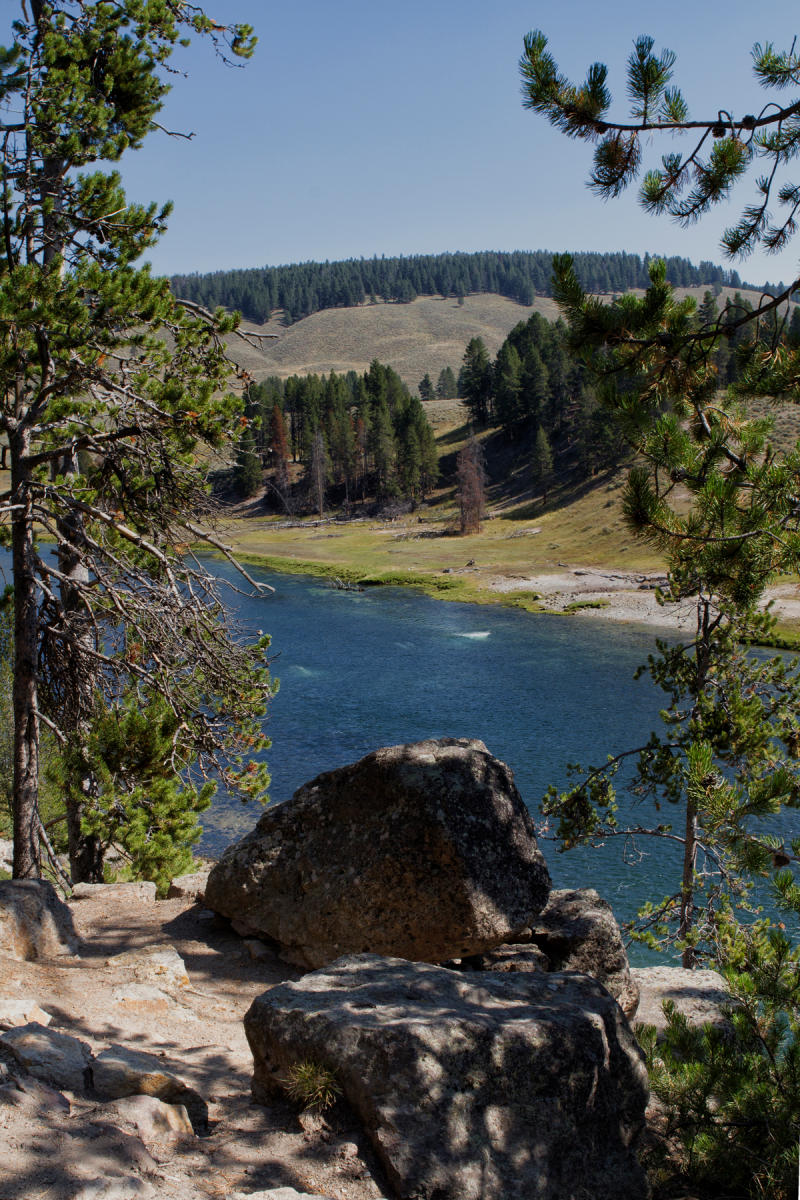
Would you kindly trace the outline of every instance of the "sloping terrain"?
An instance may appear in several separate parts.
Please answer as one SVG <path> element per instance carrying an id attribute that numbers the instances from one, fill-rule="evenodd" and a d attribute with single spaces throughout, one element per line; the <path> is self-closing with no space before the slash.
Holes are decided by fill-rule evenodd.
<path id="1" fill-rule="evenodd" d="M 421 297 L 407 304 L 378 302 L 353 308 L 326 309 L 286 327 L 278 316 L 262 327 L 246 322 L 244 327 L 276 336 L 263 342 L 261 351 L 235 338 L 232 348 L 236 359 L 258 381 L 270 375 L 285 377 L 294 374 L 365 371 L 374 358 L 393 367 L 413 391 L 427 371 L 435 383 L 441 370 L 449 365 L 457 375 L 467 342 L 474 337 L 482 337 L 492 359 L 512 328 L 536 311 L 553 321 L 559 317 L 557 306 L 551 298 L 538 296 L 532 308 L 493 294 L 468 295 L 461 306 L 455 298 Z M 676 295 L 692 294 L 700 301 L 706 288 L 676 288 Z M 717 301 L 721 305 L 735 290 L 724 287 Z M 755 305 L 758 293 L 748 292 L 747 296 Z"/>

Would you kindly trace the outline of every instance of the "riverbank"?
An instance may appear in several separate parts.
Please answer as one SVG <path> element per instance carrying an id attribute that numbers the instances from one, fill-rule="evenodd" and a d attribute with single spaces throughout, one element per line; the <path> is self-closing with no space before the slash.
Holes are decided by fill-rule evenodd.
<path id="1" fill-rule="evenodd" d="M 657 589 L 666 582 L 664 570 L 647 550 L 624 546 L 615 566 L 598 536 L 598 561 L 587 560 L 585 552 L 569 561 L 557 557 L 563 545 L 543 539 L 554 530 L 499 516 L 487 521 L 481 533 L 464 537 L 454 534 L 445 520 L 430 521 L 414 515 L 391 521 L 370 520 L 278 521 L 248 516 L 227 522 L 224 536 L 240 559 L 277 573 L 306 574 L 359 587 L 394 586 L 411 587 L 435 598 L 475 604 L 500 604 L 534 613 L 556 613 L 581 619 L 608 621 L 690 634 L 697 616 L 693 602 L 662 604 Z M 800 645 L 800 589 L 796 582 L 781 582 L 768 589 L 766 597 L 778 619 L 773 645 L 792 649 Z"/>

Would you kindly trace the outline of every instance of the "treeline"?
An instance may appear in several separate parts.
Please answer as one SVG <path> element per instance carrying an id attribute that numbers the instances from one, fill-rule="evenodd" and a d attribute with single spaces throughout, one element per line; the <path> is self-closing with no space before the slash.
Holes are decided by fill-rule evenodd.
<path id="1" fill-rule="evenodd" d="M 289 265 L 173 276 L 170 283 L 175 295 L 213 309 L 220 307 L 241 312 L 248 321 L 265 323 L 276 310 L 282 310 L 286 325 L 326 308 L 355 306 L 379 299 L 400 303 L 413 301 L 418 295 L 438 295 L 462 299 L 468 294 L 493 292 L 530 307 L 536 296 L 552 295 L 552 251 L 486 252 L 351 259 L 346 261 Z M 572 256 L 583 287 L 593 293 L 616 293 L 649 286 L 648 266 L 652 256 L 620 253 L 577 253 Z M 696 266 L 683 257 L 667 258 L 667 279 L 675 286 L 712 285 L 742 287 L 738 273 L 705 261 Z"/>
<path id="2" fill-rule="evenodd" d="M 263 487 L 265 468 L 269 492 L 278 505 L 290 512 L 305 506 L 322 511 L 330 497 L 348 508 L 354 501 L 372 498 L 381 503 L 397 497 L 416 503 L 430 492 L 437 480 L 437 456 L 434 435 L 419 398 L 411 394 L 396 372 L 375 359 L 365 373 L 293 376 L 285 380 L 274 377 L 249 385 L 246 410 L 250 423 L 241 436 L 237 453 L 236 477 L 240 492 L 251 496 Z"/>

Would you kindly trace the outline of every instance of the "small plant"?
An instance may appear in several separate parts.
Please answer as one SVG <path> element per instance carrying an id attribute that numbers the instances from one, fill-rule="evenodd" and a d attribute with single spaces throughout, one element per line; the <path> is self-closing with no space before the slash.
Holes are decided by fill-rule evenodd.
<path id="1" fill-rule="evenodd" d="M 282 1083 L 284 1089 L 289 1098 L 301 1105 L 303 1109 L 322 1112 L 331 1107 L 343 1090 L 333 1071 L 322 1064 L 310 1059 L 305 1059 L 294 1063 L 290 1066 Z"/>

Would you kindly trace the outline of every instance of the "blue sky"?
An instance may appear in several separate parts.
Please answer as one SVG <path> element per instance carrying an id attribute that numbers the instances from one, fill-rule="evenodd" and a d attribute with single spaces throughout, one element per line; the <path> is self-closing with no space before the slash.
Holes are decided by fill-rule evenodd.
<path id="1" fill-rule="evenodd" d="M 739 212 L 736 204 L 688 231 L 640 212 L 633 196 L 604 204 L 585 187 L 591 157 L 588 145 L 568 140 L 521 106 L 517 64 L 526 30 L 542 27 L 560 67 L 575 79 L 595 59 L 608 62 L 617 115 L 627 114 L 623 66 L 635 35 L 647 33 L 679 54 L 675 75 L 695 118 L 724 107 L 738 115 L 760 110 L 766 96 L 752 78 L 750 50 L 756 40 L 787 47 L 800 26 L 796 4 L 775 0 L 762 8 L 748 0 L 677 1 L 659 6 L 615 0 L 609 6 L 573 0 L 545 4 L 538 0 L 338 0 L 296 0 L 274 5 L 252 0 L 219 0 L 207 10 L 217 20 L 245 19 L 255 26 L 260 40 L 256 56 L 240 71 L 217 62 L 209 45 L 199 44 L 180 54 L 188 78 L 177 78 L 162 119 L 168 127 L 196 133 L 191 143 L 154 134 L 143 149 L 123 160 L 123 174 L 132 199 L 175 201 L 170 230 L 150 257 L 158 272 L 204 270 L 350 257 L 490 249 L 646 250 L 723 261 L 718 242 L 721 228 Z M 782 257 L 757 256 L 736 265 L 743 277 L 757 282 L 795 277 L 800 238 Z M 740 204 L 753 196 L 746 183 L 737 192 Z"/>

